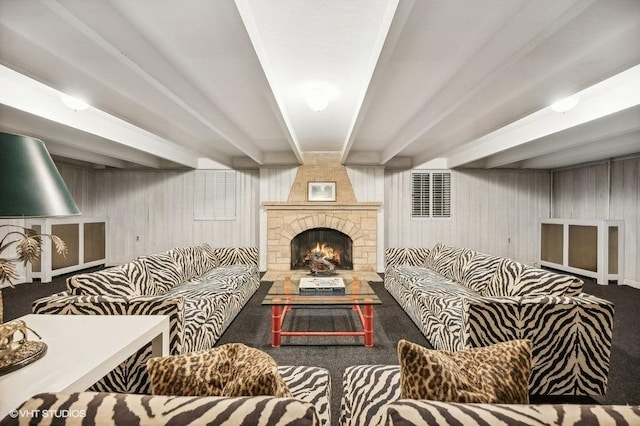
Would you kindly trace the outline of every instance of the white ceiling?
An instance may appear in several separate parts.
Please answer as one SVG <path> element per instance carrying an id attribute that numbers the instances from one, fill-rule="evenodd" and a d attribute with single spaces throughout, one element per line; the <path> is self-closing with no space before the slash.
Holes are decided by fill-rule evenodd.
<path id="1" fill-rule="evenodd" d="M 340 151 L 344 164 L 412 167 L 433 164 L 443 167 L 555 168 L 640 153 L 640 66 L 640 16 L 640 0 L 297 0 L 238 0 L 234 1 L 181 0 L 0 0 L 0 130 L 41 137 L 55 157 L 75 160 L 101 167 L 249 167 L 300 164 L 306 151 Z M 311 111 L 305 102 L 309 90 L 318 85 L 328 88 L 329 104 L 322 112 Z M 560 114 L 546 108 L 551 102 L 580 91 L 583 101 L 572 111 Z M 92 106 L 86 111 L 72 111 L 58 101 L 58 91 L 82 97 Z"/>

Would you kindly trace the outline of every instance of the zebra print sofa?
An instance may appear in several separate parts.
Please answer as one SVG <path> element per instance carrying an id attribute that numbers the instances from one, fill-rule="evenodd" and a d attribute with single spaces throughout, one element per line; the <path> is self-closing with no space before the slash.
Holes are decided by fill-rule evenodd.
<path id="1" fill-rule="evenodd" d="M 84 424 L 113 425 L 150 425 L 223 424 L 252 426 L 257 425 L 293 424 L 330 426 L 330 372 L 324 368 L 301 366 L 279 366 L 279 371 L 292 394 L 292 398 L 279 398 L 267 396 L 239 397 L 209 397 L 163 396 L 85 392 L 68 394 L 62 393 L 46 393 L 33 396 L 11 414 L 1 421 L 1 425 L 22 424 L 51 424 L 52 419 L 55 424 L 79 425 Z M 48 418 L 42 415 L 49 412 Z"/>
<path id="2" fill-rule="evenodd" d="M 536 395 L 602 395 L 606 392 L 610 357 L 614 308 L 612 303 L 582 292 L 583 281 L 578 278 L 528 266 L 509 259 L 492 256 L 464 248 L 456 248 L 438 244 L 433 249 L 421 248 L 390 248 L 386 250 L 385 287 L 404 309 L 435 349 L 455 351 L 467 348 L 485 346 L 509 340 L 528 339 L 533 343 L 533 367 L 530 383 L 530 393 Z"/>
<path id="3" fill-rule="evenodd" d="M 400 399 L 400 368 L 396 365 L 357 365 L 346 368 L 343 377 L 343 394 L 341 402 L 341 413 L 339 422 L 341 426 L 380 425 L 466 425 L 524 425 L 539 426 L 554 425 L 558 426 L 573 425 L 640 425 L 640 406 L 568 404 L 556 405 L 551 404 L 531 405 L 503 404 L 464 404 L 422 400 Z"/>
<path id="4" fill-rule="evenodd" d="M 172 249 L 164 253 L 143 256 L 124 265 L 89 273 L 75 275 L 67 279 L 67 291 L 37 300 L 33 304 L 32 309 L 35 314 L 138 315 L 168 315 L 170 319 L 170 353 L 174 355 L 212 348 L 221 335 L 259 286 L 258 257 L 258 248 L 213 248 L 203 245 Z M 148 344 L 92 387 L 96 392 L 150 393 L 150 385 L 146 369 L 146 361 L 151 357 L 151 344 Z"/>

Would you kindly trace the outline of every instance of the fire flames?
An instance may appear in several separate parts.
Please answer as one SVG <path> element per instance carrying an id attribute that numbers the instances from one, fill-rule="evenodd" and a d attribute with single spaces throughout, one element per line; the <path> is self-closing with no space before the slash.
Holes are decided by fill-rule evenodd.
<path id="1" fill-rule="evenodd" d="M 329 246 L 325 243 L 318 242 L 315 247 L 309 249 L 305 255 L 304 260 L 307 261 L 311 260 L 313 252 L 321 252 L 325 259 L 331 261 L 336 264 L 340 264 L 341 259 L 341 255 L 340 250 L 334 248 Z"/>

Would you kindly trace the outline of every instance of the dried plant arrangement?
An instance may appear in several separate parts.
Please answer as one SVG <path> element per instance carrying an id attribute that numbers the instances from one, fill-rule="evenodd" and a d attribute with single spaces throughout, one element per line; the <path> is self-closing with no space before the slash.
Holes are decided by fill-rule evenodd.
<path id="1" fill-rule="evenodd" d="M 32 229 L 16 225 L 7 225 L 0 225 L 0 229 L 9 227 L 14 229 L 9 230 L 0 241 L 0 285 L 6 283 L 13 287 L 13 283 L 18 277 L 16 265 L 20 261 L 25 267 L 27 263 L 32 263 L 40 258 L 43 238 L 49 238 L 58 254 L 66 257 L 68 251 L 65 242 L 54 234 L 40 234 Z M 15 245 L 16 258 L 7 258 L 2 255 L 6 250 Z"/>

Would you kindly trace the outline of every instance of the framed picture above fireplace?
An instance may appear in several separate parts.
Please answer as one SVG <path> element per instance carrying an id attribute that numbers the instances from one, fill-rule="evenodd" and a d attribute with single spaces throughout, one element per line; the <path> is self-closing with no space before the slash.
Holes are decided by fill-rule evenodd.
<path id="1" fill-rule="evenodd" d="M 324 182 L 308 182 L 307 201 L 322 201 L 327 202 L 336 201 L 336 182 L 326 181 Z"/>

